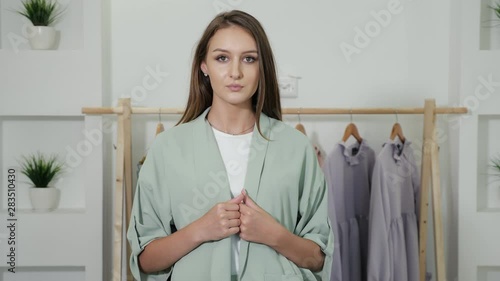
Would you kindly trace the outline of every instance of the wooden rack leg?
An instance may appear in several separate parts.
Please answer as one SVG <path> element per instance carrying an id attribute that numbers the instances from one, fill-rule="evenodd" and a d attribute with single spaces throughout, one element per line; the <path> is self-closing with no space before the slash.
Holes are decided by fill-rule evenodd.
<path id="1" fill-rule="evenodd" d="M 429 186 L 431 174 L 431 148 L 433 141 L 433 129 L 435 121 L 435 101 L 431 99 L 425 100 L 424 113 L 424 131 L 422 151 L 421 176 L 420 207 L 419 210 L 419 256 L 420 281 L 426 281 L 426 257 L 427 235 L 428 223 L 427 225 L 428 211 L 428 200 Z"/>
<path id="2" fill-rule="evenodd" d="M 436 140 L 436 135 L 435 124 L 434 129 L 433 137 L 434 141 L 432 146 L 431 155 L 432 186 L 433 212 L 434 229 L 435 249 L 435 254 L 437 273 L 437 281 L 446 281 L 446 276 L 444 254 L 443 229 L 442 231 L 441 201 L 440 175 L 439 164 L 439 155 L 438 146 Z"/>
<path id="3" fill-rule="evenodd" d="M 123 227 L 122 223 L 123 217 L 123 203 L 124 199 L 123 195 L 124 173 L 125 164 L 124 161 L 124 118 L 123 114 L 118 114 L 117 131 L 117 138 L 116 161 L 115 173 L 116 173 L 115 191 L 114 202 L 114 213 L 113 254 L 112 279 L 114 281 L 122 281 L 122 243 Z M 119 100 L 119 106 L 123 109 L 123 100 Z"/>
<path id="4" fill-rule="evenodd" d="M 126 220 L 125 227 L 124 231 L 127 231 L 129 224 L 131 216 L 132 202 L 133 198 L 132 193 L 132 151 L 131 138 L 132 140 L 131 131 L 131 117 L 132 111 L 131 106 L 131 102 L 130 98 L 128 98 L 123 100 L 123 108 L 124 142 L 124 156 L 125 190 L 125 202 Z M 126 257 L 127 279 L 125 279 L 129 281 L 133 281 L 133 277 L 130 268 L 129 263 L 131 252 L 130 246 L 128 241 L 124 241 L 126 245 L 127 253 Z"/>

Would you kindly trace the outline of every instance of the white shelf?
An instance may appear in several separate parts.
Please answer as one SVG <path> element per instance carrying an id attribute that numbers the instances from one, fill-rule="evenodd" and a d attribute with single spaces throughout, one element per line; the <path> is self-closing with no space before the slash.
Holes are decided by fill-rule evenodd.
<path id="1" fill-rule="evenodd" d="M 479 266 L 477 272 L 478 270 L 478 275 L 477 280 L 480 281 L 496 281 L 500 280 L 500 266 Z"/>
<path id="2" fill-rule="evenodd" d="M 478 212 L 487 213 L 500 213 L 500 208 L 478 208 Z"/>
<path id="3" fill-rule="evenodd" d="M 37 215 L 41 216 L 46 215 L 54 215 L 75 214 L 82 214 L 86 212 L 86 209 L 82 208 L 57 208 L 57 209 L 50 211 L 36 211 L 32 209 L 16 209 L 16 217 L 28 215 Z M 0 215 L 4 215 L 7 213 L 7 209 L 3 209 L 0 211 Z"/>
<path id="4" fill-rule="evenodd" d="M 11 280 L 20 281 L 43 280 L 62 280 L 81 281 L 85 281 L 85 267 L 81 266 L 52 266 L 48 267 L 32 266 L 25 267 L 27 266 L 16 267 L 16 273 L 12 273 L 8 272 L 8 268 L 2 265 L 0 268 L 0 280 L 4 280 L 8 281 Z"/>
<path id="5" fill-rule="evenodd" d="M 31 49 L 27 40 L 27 27 L 32 24 L 24 17 L 16 13 L 22 6 L 21 1 L 17 0 L 0 0 L 0 49 L 12 50 L 16 53 L 26 51 Z M 56 50 L 77 50 L 83 48 L 84 34 L 83 0 L 58 0 L 63 11 L 61 18 L 53 25 L 58 32 L 59 39 L 57 45 Z"/>

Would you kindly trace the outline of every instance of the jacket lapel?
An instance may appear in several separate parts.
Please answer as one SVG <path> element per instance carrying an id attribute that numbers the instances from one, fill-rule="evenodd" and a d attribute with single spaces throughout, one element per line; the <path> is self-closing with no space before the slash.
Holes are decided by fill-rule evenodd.
<path id="1" fill-rule="evenodd" d="M 193 150 L 195 154 L 194 166 L 197 177 L 197 187 L 205 197 L 206 202 L 210 202 L 208 209 L 212 207 L 214 203 L 226 201 L 231 198 L 231 193 L 225 167 L 214 135 L 212 129 L 206 120 L 206 116 L 210 109 L 209 107 L 198 118 L 194 120 L 193 133 Z M 210 280 L 231 281 L 230 272 L 227 267 L 231 264 L 231 239 L 227 238 L 213 243 L 213 248 L 211 262 L 211 273 Z"/>
<path id="2" fill-rule="evenodd" d="M 214 135 L 211 127 L 206 119 L 206 116 L 211 108 L 207 108 L 197 119 L 194 120 L 193 133 L 193 150 L 195 153 L 194 165 L 197 178 L 197 188 L 211 201 L 225 201 L 231 199 L 231 193 L 226 170 Z"/>
<path id="3" fill-rule="evenodd" d="M 260 185 L 262 170 L 263 172 L 264 163 L 267 152 L 269 141 L 261 136 L 256 126 L 253 133 L 251 146 L 249 154 L 248 164 L 244 187 L 246 190 L 248 195 L 258 204 L 258 193 Z M 245 269 L 248 256 L 249 242 L 241 239 L 239 259 L 239 275 L 240 279 Z M 272 140 L 271 129 L 271 119 L 262 113 L 260 117 L 260 125 L 263 135 Z"/>

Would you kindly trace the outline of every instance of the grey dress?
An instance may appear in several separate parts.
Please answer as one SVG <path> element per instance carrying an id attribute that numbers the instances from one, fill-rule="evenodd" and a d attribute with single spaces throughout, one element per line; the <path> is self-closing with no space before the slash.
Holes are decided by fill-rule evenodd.
<path id="1" fill-rule="evenodd" d="M 343 142 L 336 145 L 333 151 L 329 154 L 323 167 L 329 189 L 329 216 L 333 226 L 335 248 L 331 276 L 331 281 L 366 281 L 366 276 L 368 241 L 368 223 L 371 177 L 375 160 L 375 153 L 367 144 L 364 139 L 360 144 L 356 143 L 348 147 Z"/>
<path id="2" fill-rule="evenodd" d="M 378 156 L 374 168 L 371 195 L 369 225 L 368 281 L 419 281 L 418 242 L 418 225 L 420 182 L 419 171 L 415 163 L 413 151 L 408 140 L 403 144 L 399 140 L 386 142 Z"/>

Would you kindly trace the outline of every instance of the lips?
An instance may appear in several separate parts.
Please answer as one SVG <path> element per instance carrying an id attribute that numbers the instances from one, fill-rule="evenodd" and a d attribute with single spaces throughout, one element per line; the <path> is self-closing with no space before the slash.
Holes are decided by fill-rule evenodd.
<path id="1" fill-rule="evenodd" d="M 236 84 L 231 84 L 227 86 L 227 88 L 234 92 L 240 91 L 243 87 L 242 85 Z"/>

